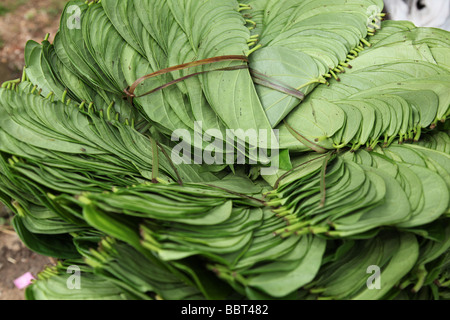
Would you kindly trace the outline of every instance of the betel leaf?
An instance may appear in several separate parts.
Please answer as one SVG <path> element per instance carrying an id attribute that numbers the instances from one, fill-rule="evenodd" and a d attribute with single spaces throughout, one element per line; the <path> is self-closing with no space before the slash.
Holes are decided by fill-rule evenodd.
<path id="1" fill-rule="evenodd" d="M 19 236 L 27 247 L 39 254 L 62 259 L 68 259 L 77 258 L 80 256 L 72 242 L 70 236 L 65 234 L 61 235 L 53 235 L 43 234 L 39 235 L 31 233 L 25 226 L 21 217 L 15 216 L 13 220 L 13 225 Z"/>
<path id="2" fill-rule="evenodd" d="M 257 288 L 275 297 L 283 297 L 306 284 L 310 282 L 315 277 L 320 265 L 323 252 L 325 248 L 325 243 L 323 239 L 316 238 L 311 241 L 308 252 L 300 263 L 297 268 L 287 273 L 283 272 L 271 274 L 269 278 L 262 276 L 253 278 L 249 281 L 249 285 Z"/>
<path id="3" fill-rule="evenodd" d="M 314 80 L 318 78 L 320 74 L 315 62 L 310 56 L 289 49 L 278 47 L 267 47 L 259 50 L 252 54 L 250 60 L 250 64 L 251 68 L 269 77 L 270 81 L 278 81 L 287 85 L 301 92 L 305 96 L 312 91 L 315 86 Z M 290 111 L 302 101 L 294 97 L 282 92 L 274 90 L 264 86 L 257 86 L 256 88 L 264 108 L 266 114 L 272 126 L 276 126 L 279 122 L 283 120 Z"/>
<path id="4" fill-rule="evenodd" d="M 27 292 L 28 299 L 74 298 L 79 299 L 377 299 L 444 299 L 448 297 L 448 251 L 450 166 L 448 129 L 449 37 L 445 30 L 416 27 L 408 22 L 383 21 L 382 0 L 106 0 L 89 2 L 67 1 L 54 42 L 28 42 L 25 52 L 26 68 L 21 80 L 6 81 L 0 90 L 0 197 L 15 213 L 13 224 L 25 244 L 38 253 L 67 260 L 43 271 Z M 64 275 L 72 264 L 79 265 L 87 286 L 75 294 L 65 285 Z M 381 290 L 370 290 L 367 281 L 374 266 L 381 270 Z"/>

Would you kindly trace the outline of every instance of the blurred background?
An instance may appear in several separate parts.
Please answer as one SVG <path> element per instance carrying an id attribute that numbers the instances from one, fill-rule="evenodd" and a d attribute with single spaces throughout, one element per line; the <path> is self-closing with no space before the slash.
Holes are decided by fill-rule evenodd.
<path id="1" fill-rule="evenodd" d="M 409 20 L 415 23 L 416 27 L 434 27 L 444 29 L 450 31 L 450 0 L 385 0 L 385 11 L 389 14 L 388 18 L 395 20 Z"/>
<path id="2" fill-rule="evenodd" d="M 52 38 L 55 34 L 59 25 L 60 13 L 64 7 L 66 0 L 0 0 L 0 83 L 4 81 L 20 76 L 24 63 L 24 57 L 23 53 L 25 44 L 30 39 L 38 41 L 42 40 L 46 33 L 50 33 Z"/>
<path id="3" fill-rule="evenodd" d="M 20 77 L 24 66 L 24 48 L 27 41 L 31 39 L 40 42 L 49 32 L 51 42 L 59 26 L 60 14 L 67 0 L 0 0 L 0 83 L 7 80 L 15 79 Z M 28 271 L 35 275 L 46 265 L 55 263 L 51 259 L 37 255 L 26 249 L 15 234 L 10 224 L 11 214 L 8 209 L 0 203 L 0 300 L 23 299 L 24 295 L 23 290 L 16 289 L 12 281 Z M 450 0 L 385 0 L 388 18 L 395 20 L 411 20 L 418 26 L 440 27 L 450 31 Z"/>

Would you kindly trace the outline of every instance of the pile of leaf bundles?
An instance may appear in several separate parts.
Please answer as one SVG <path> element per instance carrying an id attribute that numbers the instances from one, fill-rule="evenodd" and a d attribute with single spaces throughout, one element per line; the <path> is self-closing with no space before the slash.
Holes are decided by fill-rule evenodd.
<path id="1" fill-rule="evenodd" d="M 450 299 L 450 32 L 431 28 L 417 28 L 410 22 L 383 21 L 382 0 L 106 0 L 87 2 L 68 0 L 54 43 L 28 41 L 25 52 L 26 67 L 22 79 L 5 82 L 0 90 L 0 200 L 15 212 L 13 224 L 22 241 L 35 252 L 58 259 L 57 265 L 43 270 L 26 292 L 27 299 L 236 299 Z M 230 141 L 220 141 L 229 129 L 236 132 L 236 145 L 246 161 L 225 164 L 218 155 L 214 164 L 186 161 L 185 155 L 172 152 L 181 139 L 192 153 L 211 151 L 211 140 L 199 143 L 173 134 L 181 130 L 194 137 L 200 123 L 201 134 L 215 133 L 214 154 L 228 156 Z M 268 163 L 253 157 L 256 148 L 275 149 L 280 169 L 270 175 L 262 174 Z M 268 132 L 279 138 L 270 145 L 246 140 L 246 131 Z M 81 270 L 81 290 L 70 290 L 66 283 L 73 265 Z M 368 283 L 374 269 L 381 275 Z"/>

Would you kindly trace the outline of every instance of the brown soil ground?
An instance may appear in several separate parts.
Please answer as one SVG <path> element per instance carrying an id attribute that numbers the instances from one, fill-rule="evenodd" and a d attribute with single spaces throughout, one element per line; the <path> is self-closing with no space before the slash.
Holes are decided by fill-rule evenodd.
<path id="1" fill-rule="evenodd" d="M 24 48 L 28 40 L 32 39 L 39 42 L 49 33 L 51 42 L 58 28 L 60 14 L 65 4 L 66 0 L 0 0 L 0 82 L 20 77 L 24 64 Z M 40 256 L 32 252 L 25 247 L 6 221 L 8 216 L 0 204 L 0 250 L 0 300 L 24 300 L 24 290 L 16 289 L 13 280 L 30 271 L 34 276 L 47 265 L 53 264 L 54 261 L 47 257 Z"/>
<path id="2" fill-rule="evenodd" d="M 54 265 L 54 262 L 51 258 L 40 256 L 24 247 L 22 243 L 15 233 L 10 228 L 0 227 L 0 300 L 24 300 L 24 289 L 20 290 L 15 287 L 13 281 L 24 274 L 29 272 L 35 276 L 47 265 Z"/>
<path id="3" fill-rule="evenodd" d="M 60 14 L 66 2 L 65 0 L 1 0 L 0 5 L 0 62 L 7 65 L 13 70 L 22 70 L 24 63 L 24 48 L 28 40 L 32 39 L 39 42 L 44 38 L 47 33 L 50 33 L 51 42 L 57 30 L 59 25 Z"/>

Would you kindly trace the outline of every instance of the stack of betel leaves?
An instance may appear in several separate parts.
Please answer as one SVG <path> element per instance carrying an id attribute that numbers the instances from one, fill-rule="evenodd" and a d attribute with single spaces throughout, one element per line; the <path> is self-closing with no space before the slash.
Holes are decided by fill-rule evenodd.
<path id="1" fill-rule="evenodd" d="M 383 21 L 382 0 L 206 0 L 105 0 L 89 2 L 68 1 L 54 42 L 28 42 L 25 53 L 26 67 L 22 79 L 5 82 L 0 90 L 0 199 L 15 212 L 13 224 L 22 241 L 35 252 L 58 259 L 58 264 L 41 272 L 25 294 L 30 299 L 450 299 L 450 142 L 448 117 L 450 113 L 450 33 L 439 29 L 419 28 L 408 22 Z M 74 265 L 81 270 L 81 288 L 72 291 L 67 281 Z"/>

